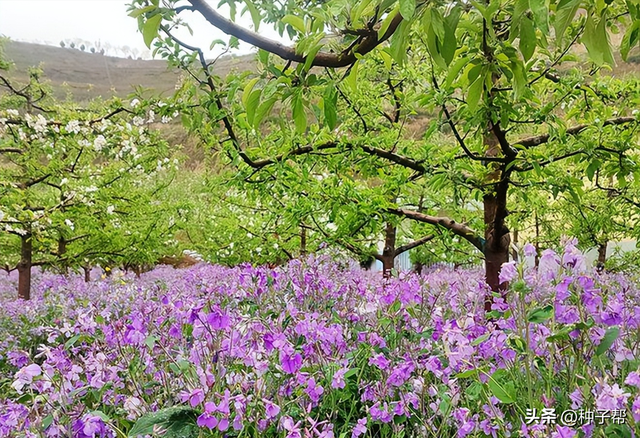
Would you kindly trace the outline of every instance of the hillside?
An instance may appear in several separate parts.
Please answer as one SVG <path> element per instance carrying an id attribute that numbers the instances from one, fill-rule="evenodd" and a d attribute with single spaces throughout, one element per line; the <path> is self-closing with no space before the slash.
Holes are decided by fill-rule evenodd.
<path id="1" fill-rule="evenodd" d="M 13 61 L 15 65 L 9 76 L 17 80 L 25 80 L 29 67 L 38 66 L 43 69 L 45 76 L 51 83 L 57 97 L 64 98 L 70 92 L 75 101 L 85 101 L 97 97 L 107 98 L 114 95 L 124 97 L 133 91 L 136 86 L 141 86 L 166 95 L 172 91 L 181 73 L 168 68 L 165 60 L 140 60 L 119 58 L 104 56 L 98 53 L 83 52 L 77 49 L 65 48 L 12 41 L 7 41 L 4 48 L 7 58 Z M 223 57 L 216 64 L 216 73 L 222 77 L 234 69 L 245 69 L 251 64 L 252 54 L 238 57 Z"/>

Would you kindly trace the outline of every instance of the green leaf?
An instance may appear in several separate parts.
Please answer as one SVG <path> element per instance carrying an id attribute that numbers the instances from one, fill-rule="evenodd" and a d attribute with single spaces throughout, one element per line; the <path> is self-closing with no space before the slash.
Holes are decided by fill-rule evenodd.
<path id="1" fill-rule="evenodd" d="M 405 20 L 410 20 L 413 16 L 415 11 L 416 5 L 416 0 L 400 0 L 399 3 L 400 7 L 399 11 L 402 16 Z"/>
<path id="2" fill-rule="evenodd" d="M 158 6 L 156 5 L 150 5 L 145 7 L 137 9 L 135 9 L 127 15 L 133 18 L 136 18 L 140 16 L 145 13 L 152 11 L 158 8 Z"/>
<path id="3" fill-rule="evenodd" d="M 455 378 L 462 378 L 477 377 L 478 373 L 478 370 L 476 369 L 472 369 L 465 371 L 457 374 L 456 373 Z"/>
<path id="4" fill-rule="evenodd" d="M 357 78 L 358 74 L 359 64 L 357 61 L 356 63 L 352 65 L 351 69 L 348 75 L 345 79 L 345 84 L 349 87 L 351 91 L 355 93 L 357 90 Z"/>
<path id="5" fill-rule="evenodd" d="M 152 42 L 158 35 L 162 19 L 162 14 L 156 14 L 145 22 L 142 30 L 144 42 L 147 47 L 150 48 Z"/>
<path id="6" fill-rule="evenodd" d="M 249 98 L 254 87 L 260 78 L 254 78 L 247 83 L 243 90 L 242 99 L 243 106 L 246 108 L 248 103 Z"/>
<path id="7" fill-rule="evenodd" d="M 399 5 L 396 5 L 392 12 L 387 15 L 383 20 L 378 31 L 378 38 L 381 39 L 386 33 L 390 25 L 393 21 L 396 15 L 399 11 Z"/>
<path id="8" fill-rule="evenodd" d="M 293 15 L 286 15 L 280 20 L 283 22 L 290 25 L 294 28 L 301 33 L 305 33 L 305 27 L 304 20 L 301 18 L 297 16 Z"/>
<path id="9" fill-rule="evenodd" d="M 199 413 L 195 410 L 189 407 L 181 406 L 174 407 L 166 408 L 153 413 L 147 414 L 138 419 L 134 425 L 128 433 L 128 438 L 134 438 L 140 435 L 152 435 L 159 429 L 164 430 L 163 438 L 199 438 L 199 428 L 196 422 L 197 417 Z"/>
<path id="10" fill-rule="evenodd" d="M 525 61 L 525 62 L 529 60 L 534 54 L 537 43 L 536 32 L 532 20 L 525 16 L 521 18 L 520 29 L 520 36 L 519 47 Z"/>
<path id="11" fill-rule="evenodd" d="M 557 44 L 560 45 L 564 34 L 569 25 L 573 21 L 581 3 L 581 0 L 561 0 L 556 8 L 554 25 Z"/>
<path id="12" fill-rule="evenodd" d="M 254 117 L 259 104 L 262 91 L 261 89 L 257 89 L 252 91 L 247 101 L 246 107 L 247 121 L 250 125 L 254 125 Z"/>
<path id="13" fill-rule="evenodd" d="M 405 20 L 400 25 L 398 29 L 393 34 L 391 38 L 390 53 L 392 57 L 398 65 L 403 65 L 407 54 L 407 50 L 406 39 L 408 35 L 410 27 L 410 22 Z"/>
<path id="14" fill-rule="evenodd" d="M 72 337 L 65 342 L 65 349 L 68 349 L 74 345 L 79 340 L 82 335 L 81 334 L 77 334 Z"/>
<path id="15" fill-rule="evenodd" d="M 158 339 L 158 337 L 153 335 L 149 335 L 145 340 L 145 344 L 149 349 L 153 350 Z"/>
<path id="16" fill-rule="evenodd" d="M 460 14 L 460 8 L 454 7 L 448 16 L 444 18 L 444 39 L 441 43 L 441 54 L 447 66 L 449 66 L 454 58 L 457 48 L 456 30 L 458 25 Z"/>
<path id="17" fill-rule="evenodd" d="M 512 381 L 504 381 L 508 378 L 508 374 L 503 370 L 499 369 L 490 377 L 487 383 L 492 394 L 503 403 L 510 404 L 515 402 L 515 389 Z"/>
<path id="18" fill-rule="evenodd" d="M 524 93 L 526 89 L 527 85 L 527 78 L 524 72 L 524 67 L 520 59 L 517 59 L 510 64 L 513 77 L 512 83 L 514 92 L 514 97 L 517 101 Z"/>
<path id="19" fill-rule="evenodd" d="M 297 133 L 299 134 L 303 133 L 306 129 L 307 124 L 303 101 L 301 94 L 298 92 L 293 95 L 292 104 L 292 113 Z"/>
<path id="20" fill-rule="evenodd" d="M 257 128 L 260 124 L 264 118 L 270 111 L 274 104 L 278 99 L 274 97 L 270 97 L 272 98 L 267 99 L 260 103 L 257 109 L 253 118 L 253 126 Z"/>
<path id="21" fill-rule="evenodd" d="M 343 377 L 345 378 L 343 379 L 348 379 L 349 377 L 354 376 L 358 373 L 359 369 L 358 367 L 357 367 L 349 369 L 347 372 L 346 371 Z"/>
<path id="22" fill-rule="evenodd" d="M 587 20 L 582 40 L 588 52 L 591 59 L 595 64 L 600 65 L 607 64 L 614 65 L 615 63 L 606 28 L 606 18 L 602 17 L 596 26 L 592 15 Z"/>
<path id="23" fill-rule="evenodd" d="M 43 419 L 41 424 L 43 430 L 48 428 L 52 423 L 54 418 L 52 414 L 49 414 Z"/>
<path id="24" fill-rule="evenodd" d="M 595 353 L 597 356 L 601 355 L 607 351 L 613 344 L 618 337 L 620 332 L 619 327 L 609 327 L 606 331 L 604 336 L 597 348 Z"/>
<path id="25" fill-rule="evenodd" d="M 640 21 L 634 21 L 631 26 L 628 27 L 623 38 L 621 42 L 620 51 L 623 60 L 627 61 L 628 54 L 631 49 L 635 47 L 640 39 Z"/>
<path id="26" fill-rule="evenodd" d="M 484 89 L 483 87 L 484 83 L 484 76 L 480 75 L 469 87 L 467 94 L 466 102 L 469 110 L 472 112 L 476 110 Z"/>
<path id="27" fill-rule="evenodd" d="M 451 86 L 457 77 L 461 69 L 469 63 L 470 58 L 466 56 L 461 58 L 460 58 L 449 68 L 445 82 L 445 87 L 448 88 Z"/>
<path id="28" fill-rule="evenodd" d="M 551 318 L 554 312 L 554 308 L 552 305 L 548 305 L 544 307 L 539 307 L 532 310 L 528 313 L 527 317 L 527 321 L 533 323 L 542 323 Z"/>
<path id="29" fill-rule="evenodd" d="M 329 129 L 333 130 L 335 128 L 337 121 L 337 111 L 336 107 L 337 101 L 337 92 L 333 84 L 329 84 L 325 89 L 323 97 L 323 107 L 325 122 L 329 128 Z"/>
<path id="30" fill-rule="evenodd" d="M 533 15 L 533 19 L 536 25 L 541 31 L 545 35 L 549 35 L 549 10 L 546 4 L 546 0 L 529 0 L 529 4 Z"/>
<path id="31" fill-rule="evenodd" d="M 249 11 L 253 22 L 255 32 L 259 30 L 259 26 L 261 22 L 261 16 L 259 11 L 251 0 L 244 0 L 248 11 Z"/>

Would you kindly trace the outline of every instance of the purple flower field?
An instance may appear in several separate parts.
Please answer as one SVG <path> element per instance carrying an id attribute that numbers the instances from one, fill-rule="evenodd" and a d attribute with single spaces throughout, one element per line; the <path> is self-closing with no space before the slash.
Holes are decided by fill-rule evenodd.
<path id="1" fill-rule="evenodd" d="M 640 321 L 640 280 L 632 276 L 595 274 L 570 241 L 561 255 L 545 250 L 537 270 L 513 262 L 503 269 L 503 278 L 512 282 L 507 303 L 497 297 L 493 313 L 485 317 L 482 305 L 487 288 L 480 271 L 442 269 L 386 280 L 346 262 L 317 257 L 274 269 L 247 267 L 226 268 L 201 264 L 186 270 L 158 268 L 137 279 L 118 275 L 85 284 L 80 277 L 38 274 L 33 301 L 16 301 L 14 278 L 0 279 L 0 437 L 290 437 L 575 437 L 635 436 L 640 429 L 639 365 Z"/>

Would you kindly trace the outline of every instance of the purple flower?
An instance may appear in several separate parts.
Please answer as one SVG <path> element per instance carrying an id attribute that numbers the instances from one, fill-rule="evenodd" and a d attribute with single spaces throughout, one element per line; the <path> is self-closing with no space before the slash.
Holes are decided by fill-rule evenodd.
<path id="1" fill-rule="evenodd" d="M 640 422 L 640 396 L 639 396 L 633 401 L 631 412 L 635 422 L 637 423 Z"/>
<path id="2" fill-rule="evenodd" d="M 226 314 L 223 313 L 219 310 L 215 310 L 207 315 L 207 322 L 213 329 L 218 330 L 224 330 L 230 326 L 230 317 Z"/>
<path id="3" fill-rule="evenodd" d="M 597 409 L 604 410 L 624 409 L 630 394 L 625 392 L 617 383 L 612 386 L 605 383 L 596 398 L 596 405 Z"/>
<path id="4" fill-rule="evenodd" d="M 572 403 L 571 404 L 571 409 L 577 409 L 581 408 L 584 402 L 584 397 L 581 389 L 578 386 L 569 396 L 570 399 Z"/>
<path id="5" fill-rule="evenodd" d="M 366 433 L 367 429 L 366 424 L 367 426 L 367 419 L 366 417 L 358 420 L 352 431 L 352 433 L 351 437 L 353 438 L 357 438 Z"/>
<path id="6" fill-rule="evenodd" d="M 331 387 L 334 389 L 341 389 L 345 387 L 346 383 L 344 379 L 344 375 L 349 370 L 346 368 L 341 368 L 335 372 L 332 379 Z"/>
<path id="7" fill-rule="evenodd" d="M 624 383 L 628 385 L 634 386 L 638 388 L 640 388 L 640 375 L 638 372 L 634 371 L 628 374 L 626 378 Z"/>
<path id="8" fill-rule="evenodd" d="M 571 428 L 570 427 L 557 425 L 556 427 L 556 431 L 551 435 L 551 438 L 573 438 L 577 436 L 577 431 Z"/>
<path id="9" fill-rule="evenodd" d="M 87 414 L 81 418 L 74 421 L 72 426 L 73 432 L 73 436 L 76 438 L 101 438 L 112 437 L 113 435 L 107 428 L 107 427 L 103 420 L 98 416 Z"/>
<path id="10" fill-rule="evenodd" d="M 523 248 L 524 254 L 526 257 L 531 257 L 535 256 L 536 252 L 536 250 L 535 246 L 530 243 L 526 243 Z"/>
<path id="11" fill-rule="evenodd" d="M 204 406 L 205 408 L 204 412 L 197 418 L 197 422 L 198 426 L 202 427 L 206 427 L 210 429 L 214 429 L 218 424 L 218 419 L 212 415 L 216 410 L 216 405 L 212 402 L 206 402 Z"/>
<path id="12" fill-rule="evenodd" d="M 302 364 L 302 358 L 301 354 L 297 353 L 289 354 L 281 351 L 280 356 L 280 360 L 282 368 L 285 372 L 290 374 L 294 374 L 301 368 Z"/>
<path id="13" fill-rule="evenodd" d="M 267 419 L 271 419 L 276 418 L 280 411 L 280 407 L 276 404 L 275 404 L 268 400 L 263 399 L 263 400 L 265 404 L 265 410 Z"/>
<path id="14" fill-rule="evenodd" d="M 369 365 L 374 365 L 380 369 L 385 370 L 389 367 L 390 361 L 386 359 L 383 353 L 377 353 L 372 356 L 369 360 Z"/>
<path id="15" fill-rule="evenodd" d="M 305 391 L 310 398 L 314 404 L 317 404 L 320 398 L 324 391 L 323 386 L 317 385 L 314 378 L 310 378 L 307 382 L 307 386 Z"/>
<path id="16" fill-rule="evenodd" d="M 19 393 L 21 393 L 24 386 L 32 383 L 34 377 L 39 376 L 42 372 L 42 368 L 36 364 L 32 364 L 27 366 L 20 369 L 15 375 L 15 380 L 11 386 Z"/>
<path id="17" fill-rule="evenodd" d="M 511 262 L 503 263 L 500 271 L 499 278 L 500 283 L 506 282 L 510 282 L 518 277 L 518 273 L 515 260 Z"/>
<path id="18" fill-rule="evenodd" d="M 540 277 L 543 281 L 549 281 L 555 279 L 560 267 L 560 260 L 557 254 L 553 250 L 547 249 L 543 251 L 539 261 L 538 270 Z"/>

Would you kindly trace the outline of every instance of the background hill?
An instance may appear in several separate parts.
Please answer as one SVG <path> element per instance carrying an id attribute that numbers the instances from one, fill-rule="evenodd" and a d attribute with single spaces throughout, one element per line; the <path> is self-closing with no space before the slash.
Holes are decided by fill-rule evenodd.
<path id="1" fill-rule="evenodd" d="M 151 60 L 129 59 L 105 56 L 98 53 L 83 52 L 77 49 L 65 48 L 13 41 L 7 41 L 4 45 L 6 56 L 16 64 L 9 75 L 15 80 L 26 81 L 29 68 L 35 66 L 42 68 L 46 79 L 50 81 L 57 98 L 65 98 L 70 92 L 74 101 L 82 102 L 97 97 L 109 98 L 114 95 L 124 97 L 133 91 L 136 86 L 141 86 L 163 94 L 171 93 L 181 73 L 175 70 L 170 70 L 165 60 Z M 242 70 L 251 66 L 254 55 L 223 57 L 216 62 L 215 68 L 218 75 L 224 76 L 234 69 Z"/>

